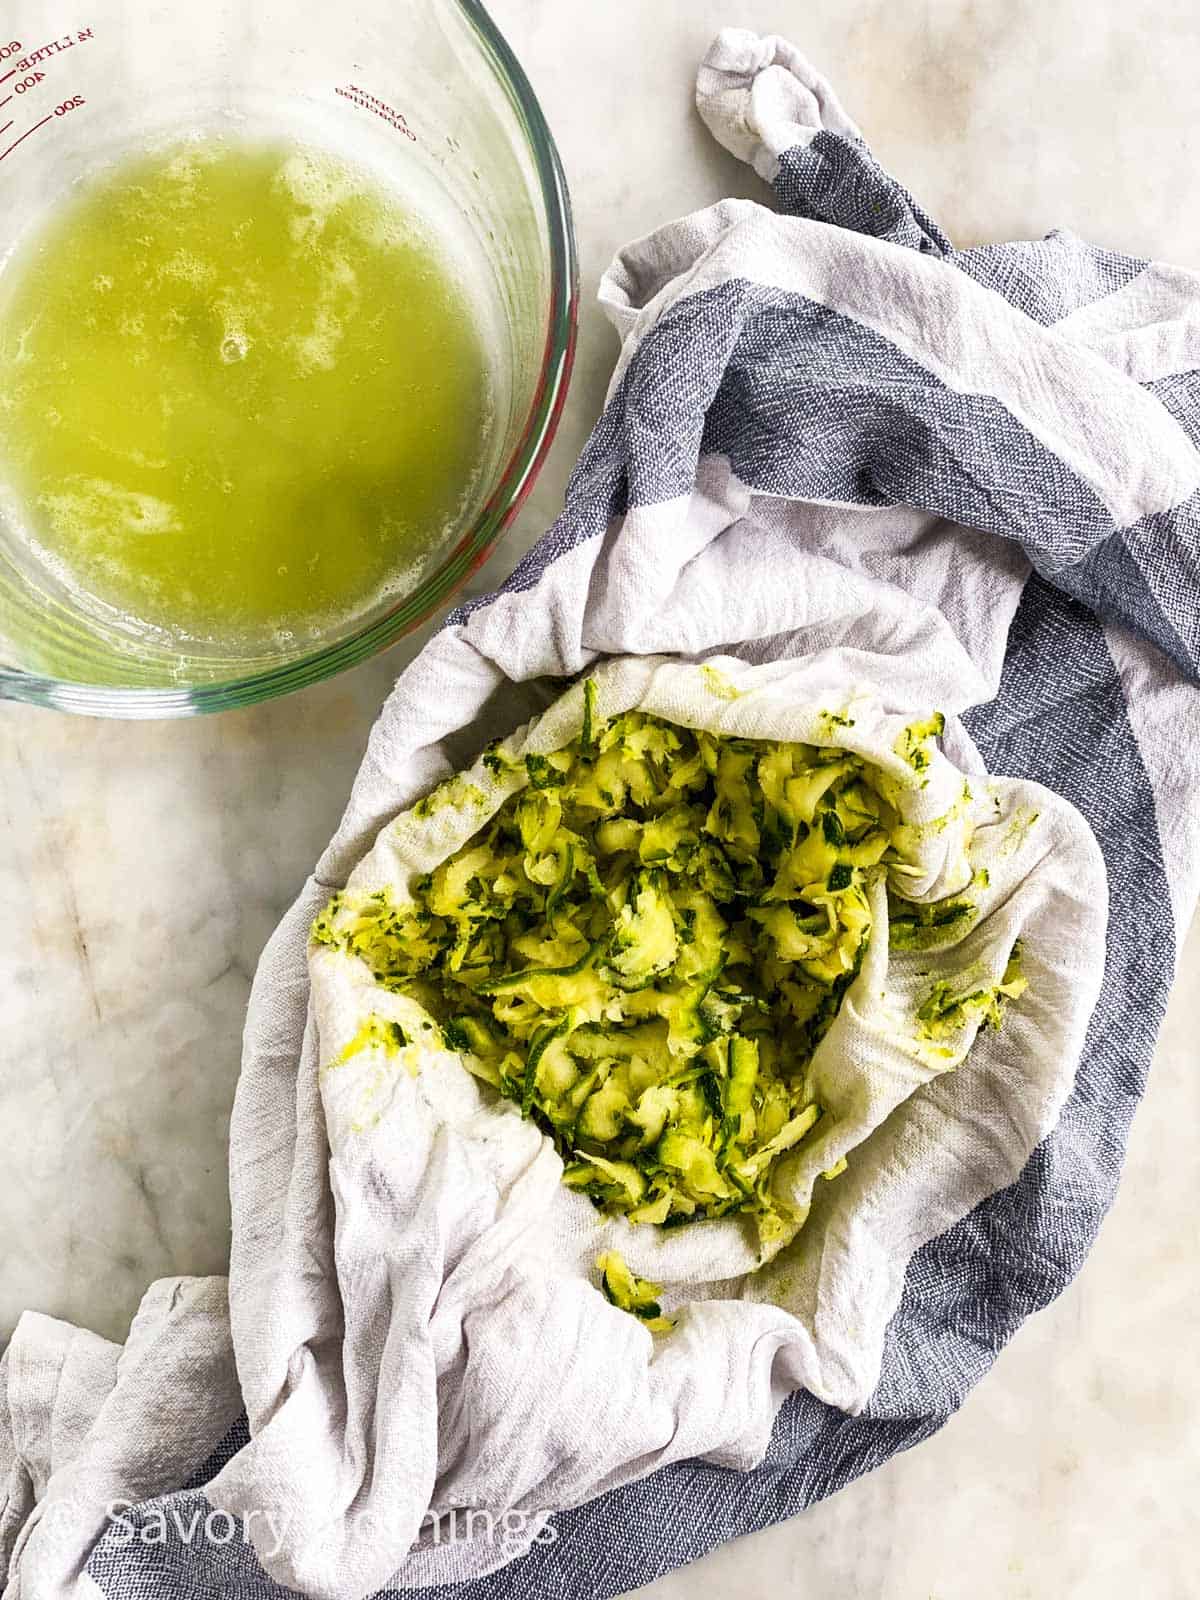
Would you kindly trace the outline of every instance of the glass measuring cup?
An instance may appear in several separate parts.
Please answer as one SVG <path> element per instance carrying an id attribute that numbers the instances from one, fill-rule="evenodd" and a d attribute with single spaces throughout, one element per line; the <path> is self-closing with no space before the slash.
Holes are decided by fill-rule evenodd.
<path id="1" fill-rule="evenodd" d="M 0 29 L 0 263 L 88 174 L 124 156 L 194 131 L 266 130 L 350 154 L 413 195 L 446 235 L 453 256 L 472 265 L 495 406 L 478 488 L 436 565 L 406 595 L 389 597 L 327 639 L 247 657 L 224 647 L 181 647 L 133 635 L 123 619 L 99 617 L 29 556 L 0 502 L 0 696 L 92 714 L 131 717 L 184 715 L 248 704 L 319 680 L 377 652 L 433 614 L 490 553 L 532 482 L 553 434 L 567 385 L 574 342 L 577 283 L 569 200 L 557 153 L 528 81 L 478 0 L 359 0 L 341 12 L 307 0 L 175 0 L 146 7 L 141 0 L 17 0 Z M 4 443 L 0 408 L 0 476 Z"/>

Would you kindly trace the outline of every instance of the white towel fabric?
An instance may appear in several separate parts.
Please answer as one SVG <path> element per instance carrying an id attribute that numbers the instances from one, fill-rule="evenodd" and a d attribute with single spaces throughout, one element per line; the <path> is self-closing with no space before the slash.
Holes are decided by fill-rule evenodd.
<path id="1" fill-rule="evenodd" d="M 1064 1102 L 1102 973 L 1106 899 L 1103 860 L 1087 825 L 1065 801 L 1033 784 L 985 778 L 961 727 L 950 738 L 970 777 L 939 754 L 919 773 L 897 753 L 905 724 L 932 709 L 895 700 L 888 657 L 837 650 L 755 666 L 717 656 L 722 694 L 699 668 L 662 657 L 619 659 L 596 672 L 598 716 L 635 708 L 713 732 L 850 747 L 888 778 L 903 820 L 919 831 L 912 876 L 896 885 L 921 901 L 977 895 L 980 917 L 944 950 L 888 957 L 886 895 L 876 892 L 877 931 L 865 964 L 814 1060 L 830 1130 L 781 1165 L 780 1191 L 803 1206 L 821 1172 L 849 1153 L 850 1171 L 819 1191 L 799 1241 L 760 1270 L 747 1232 L 734 1218 L 668 1231 L 600 1217 L 587 1199 L 560 1185 L 562 1165 L 549 1140 L 440 1046 L 341 1054 L 371 1015 L 394 1019 L 419 1040 L 421 1008 L 376 986 L 360 961 L 322 946 L 311 955 L 312 1009 L 301 1074 L 323 1106 L 334 1205 L 332 1273 L 322 1280 L 268 1267 L 271 1306 L 299 1313 L 315 1289 L 343 1337 L 295 1365 L 253 1440 L 208 1491 L 215 1504 L 307 1530 L 263 1564 L 283 1584 L 330 1597 L 463 1576 L 497 1562 L 488 1542 L 410 1550 L 426 1514 L 473 1507 L 525 1516 L 531 1537 L 550 1515 L 672 1461 L 697 1456 L 745 1469 L 763 1457 L 779 1403 L 798 1386 L 855 1413 L 876 1388 L 885 1333 L 913 1252 L 1019 1173 Z M 396 899 L 464 842 L 525 782 L 523 775 L 495 778 L 480 761 L 450 803 L 390 822 L 348 882 L 350 896 L 388 889 Z M 914 1011 L 939 976 L 961 990 L 1000 979 L 1016 939 L 1023 940 L 1030 986 L 998 1034 L 982 1032 L 960 1072 L 945 1078 L 923 1053 Z M 635 1272 L 664 1284 L 666 1309 L 683 1313 L 673 1334 L 658 1339 L 601 1295 L 594 1258 L 607 1248 L 620 1249 Z M 432 707 L 450 723 L 462 704 L 436 695 L 420 663 L 393 702 L 384 746 L 402 771 L 413 758 L 412 707 L 423 739 Z M 511 744 L 513 756 L 559 749 L 581 730 L 584 688 L 576 684 Z M 327 1245 L 324 1216 L 294 1183 L 301 1227 L 293 1243 L 310 1263 Z M 235 1275 L 234 1327 L 261 1319 L 267 1301 Z M 924 660 L 927 681 L 948 689 L 958 660 Z M 286 1106 L 257 1104 L 256 1121 L 283 1122 Z M 480 750 L 496 723 L 474 724 L 468 742 Z M 259 1152 L 235 1140 L 235 1173 Z M 446 637 L 446 653 L 466 653 L 465 640 Z M 812 592 L 808 573 L 794 572 L 795 589 Z M 968 887 L 983 867 L 988 886 Z"/>
<path id="2" fill-rule="evenodd" d="M 354 1600 L 384 1583 L 448 1583 L 495 1568 L 536 1537 L 541 1516 L 631 1483 L 576 1517 L 561 1593 L 607 1595 L 653 1574 L 646 1552 L 613 1553 L 612 1521 L 638 1512 L 676 1562 L 833 1489 L 942 1422 L 1013 1330 L 1077 1271 L 1109 1200 L 1196 879 L 1200 645 L 1200 393 L 1196 279 L 1067 238 L 960 253 L 871 157 L 823 79 L 786 43 L 729 30 L 699 74 L 700 109 L 718 137 L 766 176 L 788 216 L 734 201 L 673 224 L 621 253 L 600 293 L 624 343 L 607 408 L 573 478 L 565 514 L 500 592 L 456 614 L 401 678 L 382 713 L 337 836 L 265 952 L 252 994 L 231 1147 L 234 1236 L 227 1325 L 221 1284 L 155 1286 L 123 1354 L 30 1316 L 19 1326 L 0 1383 L 6 1597 L 189 1592 L 229 1583 L 266 1600 L 272 1577 L 312 1595 Z M 342 957 L 307 958 L 311 918 L 352 873 L 401 885 L 416 861 L 441 858 L 477 819 L 448 812 L 391 827 L 422 793 L 543 713 L 526 737 L 553 744 L 578 725 L 578 696 L 563 681 L 598 669 L 612 704 L 655 703 L 695 722 L 776 735 L 811 727 L 811 710 L 857 696 L 872 757 L 887 755 L 886 719 L 938 707 L 948 714 L 944 779 L 989 796 L 975 739 L 1028 776 L 994 781 L 1001 819 L 982 814 L 973 852 L 992 868 L 980 920 L 947 959 L 995 966 L 1021 932 L 1030 990 L 955 1072 L 929 1079 L 873 1030 L 874 990 L 911 1000 L 914 975 L 879 945 L 822 1049 L 832 1103 L 860 1072 L 873 1104 L 840 1119 L 854 1141 L 849 1171 L 818 1189 L 811 1217 L 789 1256 L 748 1279 L 734 1226 L 686 1229 L 670 1240 L 598 1218 L 559 1186 L 557 1159 L 536 1130 L 490 1098 L 449 1054 L 430 1054 L 413 1077 L 368 1056 L 321 1075 L 366 1009 L 388 1005 Z M 241 1394 L 251 1437 L 206 1487 L 207 1503 L 240 1514 L 263 1566 L 189 1544 L 157 1588 L 96 1517 L 101 1496 L 135 1499 L 180 1486 L 228 1428 Z M 676 1333 L 657 1341 L 598 1294 L 591 1257 L 610 1238 L 683 1309 Z M 672 1465 L 691 1455 L 749 1469 L 766 1447 L 777 1407 L 796 1388 L 784 1487 Z M 524 1512 L 518 1532 L 408 1545 L 430 1506 Z M 703 1505 L 681 1531 L 662 1527 L 676 1482 L 703 1483 Z M 715 658 L 747 693 L 714 705 L 690 664 Z M 478 1593 L 538 1593 L 538 1552 Z M 1109 873 L 1078 813 L 1028 774 L 1070 794 L 1093 822 Z M 59 1504 L 85 1507 L 69 1534 L 49 1514 Z M 929 891 L 955 881 L 950 857 L 932 872 Z"/>
<path id="3" fill-rule="evenodd" d="M 3 1600 L 58 1600 L 59 1596 L 97 1594 L 85 1566 L 97 1539 L 121 1510 L 188 1481 L 238 1417 L 242 1405 L 229 1333 L 226 1280 L 219 1278 L 159 1280 L 146 1293 L 123 1347 L 34 1312 L 24 1314 L 0 1363 L 0 1575 L 7 1574 Z"/>

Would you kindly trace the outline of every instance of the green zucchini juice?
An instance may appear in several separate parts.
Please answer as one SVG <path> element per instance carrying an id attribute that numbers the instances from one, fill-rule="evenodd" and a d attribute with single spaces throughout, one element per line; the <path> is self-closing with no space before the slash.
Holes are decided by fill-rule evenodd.
<path id="1" fill-rule="evenodd" d="M 288 141 L 198 136 L 111 165 L 80 183 L 44 226 L 21 242 L 0 273 L 0 492 L 9 533 L 79 608 L 163 643 L 253 655 L 323 640 L 413 587 L 449 547 L 478 488 L 491 402 L 487 365 L 472 297 L 437 233 L 367 168 L 329 152 Z"/>

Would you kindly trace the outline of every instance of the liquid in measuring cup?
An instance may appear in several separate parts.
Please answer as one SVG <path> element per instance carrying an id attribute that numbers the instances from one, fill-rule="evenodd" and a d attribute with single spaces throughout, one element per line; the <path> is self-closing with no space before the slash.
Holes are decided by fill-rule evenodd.
<path id="1" fill-rule="evenodd" d="M 115 613 L 158 638 L 255 652 L 281 640 L 317 639 L 412 586 L 446 549 L 476 486 L 489 420 L 489 373 L 471 296 L 434 232 L 370 171 L 339 155 L 287 140 L 260 141 L 215 134 L 192 137 L 111 166 L 83 181 L 46 225 L 22 241 L 0 273 L 0 475 L 7 518 L 26 547 L 84 607 Z"/>

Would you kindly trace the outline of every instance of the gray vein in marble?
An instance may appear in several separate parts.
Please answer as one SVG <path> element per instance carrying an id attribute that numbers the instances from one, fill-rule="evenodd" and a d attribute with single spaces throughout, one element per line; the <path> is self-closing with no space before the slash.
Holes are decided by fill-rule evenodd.
<path id="1" fill-rule="evenodd" d="M 26 1306 L 60 1314 L 119 1340 L 147 1283 L 165 1273 L 223 1271 L 228 1251 L 226 1144 L 244 1008 L 258 953 L 333 830 L 380 704 L 423 635 L 343 677 L 291 698 L 207 721 L 150 725 L 88 723 L 20 707 L 0 706 L 4 831 L 0 851 L 0 1125 L 4 1130 L 0 1215 L 0 1341 Z M 597 280 L 619 243 L 728 194 L 765 198 L 755 177 L 712 144 L 692 111 L 691 76 L 713 32 L 729 23 L 792 36 L 828 74 L 882 158 L 962 243 L 1040 233 L 1060 224 L 1115 247 L 1190 263 L 1200 260 L 1194 84 L 1200 71 L 1200 11 L 1172 1 L 1061 0 L 984 6 L 969 0 L 607 0 L 605 5 L 494 0 L 493 11 L 523 59 L 558 137 L 575 199 L 583 274 L 578 364 L 560 434 L 516 528 L 470 589 L 492 587 L 558 512 L 568 473 L 599 411 L 615 353 L 613 335 L 593 303 Z M 806 1600 L 1027 1600 L 1200 1596 L 1192 1563 L 1195 1483 L 1200 1479 L 1200 1230 L 1198 1232 L 1200 928 L 1188 947 L 1118 1201 L 1086 1270 L 1055 1306 L 1031 1322 L 940 1435 L 792 1523 L 741 1542 L 652 1587 L 659 1598 L 803 1595 Z"/>

